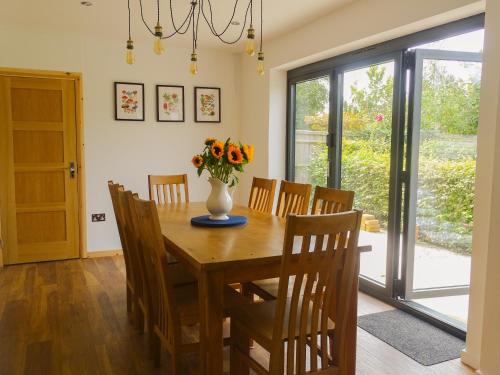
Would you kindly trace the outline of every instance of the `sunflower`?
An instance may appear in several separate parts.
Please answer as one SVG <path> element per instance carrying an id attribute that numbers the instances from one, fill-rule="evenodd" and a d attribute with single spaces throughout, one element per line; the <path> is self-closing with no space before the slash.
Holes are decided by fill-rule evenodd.
<path id="1" fill-rule="evenodd" d="M 243 146 L 243 151 L 249 163 L 253 161 L 254 155 L 254 147 L 255 146 L 246 144 L 244 145 Z"/>
<path id="2" fill-rule="evenodd" d="M 200 168 L 203 165 L 204 161 L 201 155 L 196 155 L 192 158 L 192 162 L 193 164 L 196 168 Z"/>
<path id="3" fill-rule="evenodd" d="M 228 147 L 227 156 L 229 163 L 234 164 L 241 164 L 243 161 L 243 155 L 240 148 L 236 145 L 230 144 Z"/>
<path id="4" fill-rule="evenodd" d="M 216 140 L 216 141 L 213 142 L 210 149 L 212 154 L 216 159 L 220 159 L 223 155 L 224 151 L 224 143 Z"/>
<path id="5" fill-rule="evenodd" d="M 213 144 L 216 140 L 217 139 L 213 138 L 210 137 L 205 140 L 205 145 L 209 145 Z"/>

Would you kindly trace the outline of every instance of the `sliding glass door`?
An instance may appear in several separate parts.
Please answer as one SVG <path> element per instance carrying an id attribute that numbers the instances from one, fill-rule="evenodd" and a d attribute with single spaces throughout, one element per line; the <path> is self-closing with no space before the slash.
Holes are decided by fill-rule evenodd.
<path id="1" fill-rule="evenodd" d="M 461 337 L 465 335 L 468 304 L 476 150 L 482 46 L 484 19 L 482 15 L 305 66 L 288 73 L 288 88 L 287 178 L 294 181 L 355 191 L 355 207 L 364 211 L 359 244 L 372 246 L 372 252 L 361 254 L 360 289 L 419 316 Z"/>
<path id="2" fill-rule="evenodd" d="M 476 144 L 478 117 L 481 65 L 481 53 L 423 49 L 416 49 L 411 52 L 414 63 L 410 108 L 410 145 L 408 162 L 410 174 L 408 197 L 404 277 L 406 300 L 416 302 L 464 325 L 467 319 L 470 272 L 470 256 L 472 241 L 472 217 L 477 149 Z"/>
<path id="3" fill-rule="evenodd" d="M 390 262 L 394 257 L 395 247 L 389 240 L 390 222 L 389 208 L 391 189 L 391 159 L 398 157 L 392 147 L 397 113 L 394 109 L 395 86 L 399 79 L 395 80 L 401 60 L 394 57 L 365 65 L 352 68 L 348 66 L 337 72 L 341 84 L 340 97 L 342 101 L 342 113 L 339 130 L 341 136 L 340 159 L 340 188 L 355 191 L 355 207 L 364 212 L 360 237 L 360 244 L 372 245 L 372 251 L 361 255 L 360 274 L 365 283 L 388 294 L 387 286 L 392 284 L 393 274 L 393 267 Z"/>

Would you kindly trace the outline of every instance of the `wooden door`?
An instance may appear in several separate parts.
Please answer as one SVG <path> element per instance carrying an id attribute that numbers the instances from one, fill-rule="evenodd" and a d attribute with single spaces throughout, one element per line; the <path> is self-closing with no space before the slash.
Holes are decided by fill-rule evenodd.
<path id="1" fill-rule="evenodd" d="M 6 264 L 74 258 L 79 256 L 78 197 L 77 170 L 76 85 L 74 79 L 42 78 L 34 78 L 0 75 L 0 197 L 4 259 Z"/>

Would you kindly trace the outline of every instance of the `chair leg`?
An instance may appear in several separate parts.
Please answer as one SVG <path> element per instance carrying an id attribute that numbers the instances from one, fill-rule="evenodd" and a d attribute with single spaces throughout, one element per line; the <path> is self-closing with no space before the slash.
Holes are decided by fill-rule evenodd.
<path id="1" fill-rule="evenodd" d="M 241 294 L 250 300 L 252 303 L 255 302 L 255 295 L 251 292 L 249 287 L 249 283 L 241 283 Z M 254 341 L 251 339 L 249 339 L 249 344 L 250 348 L 253 348 L 254 346 Z"/>
<path id="2" fill-rule="evenodd" d="M 182 367 L 181 359 L 179 355 L 179 350 L 174 350 L 174 354 L 173 352 L 171 356 L 172 364 L 172 375 L 181 375 L 183 374 Z"/>
<path id="3" fill-rule="evenodd" d="M 149 350 L 152 358 L 154 362 L 155 367 L 159 368 L 161 364 L 161 348 L 162 348 L 160 339 L 154 330 L 149 332 Z"/>
<path id="4" fill-rule="evenodd" d="M 236 325 L 231 322 L 230 333 L 231 337 L 230 358 L 230 374 L 239 375 L 249 375 L 249 367 L 247 363 L 241 358 L 244 356 L 250 356 L 250 352 L 249 337 L 247 336 L 238 329 Z"/>
<path id="5" fill-rule="evenodd" d="M 127 284 L 126 289 L 126 298 L 127 312 L 129 315 L 132 311 L 132 299 L 133 297 L 130 289 Z"/>
<path id="6" fill-rule="evenodd" d="M 133 318 L 135 328 L 140 332 L 144 332 L 144 328 L 145 318 L 144 313 L 142 310 L 138 301 L 135 301 L 134 307 Z"/>

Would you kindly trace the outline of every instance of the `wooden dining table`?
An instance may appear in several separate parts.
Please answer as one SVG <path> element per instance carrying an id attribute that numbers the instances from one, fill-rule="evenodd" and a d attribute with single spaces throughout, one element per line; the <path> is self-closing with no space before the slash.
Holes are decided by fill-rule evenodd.
<path id="1" fill-rule="evenodd" d="M 162 231 L 168 250 L 198 279 L 199 287 L 200 322 L 200 374 L 223 375 L 223 289 L 226 284 L 242 283 L 279 276 L 286 220 L 272 215 L 260 213 L 243 206 L 236 205 L 230 214 L 243 215 L 249 218 L 247 224 L 238 227 L 210 228 L 193 226 L 190 221 L 192 217 L 206 214 L 206 203 L 176 203 L 157 206 Z M 349 375 L 355 375 L 357 307 L 357 297 L 358 283 L 354 285 L 356 298 L 352 298 L 349 321 L 349 332 L 348 339 L 349 353 L 345 360 Z M 371 247 L 359 247 L 359 251 L 370 251 Z M 359 259 L 357 273 L 359 273 Z"/>

